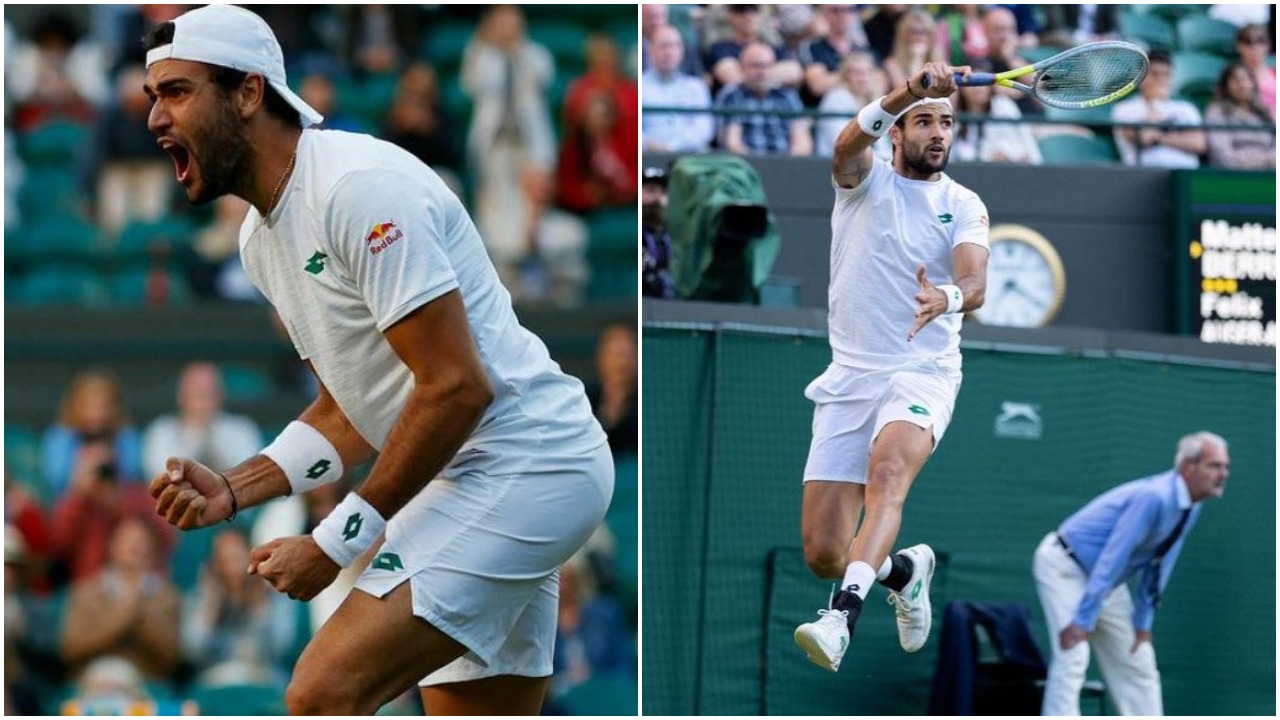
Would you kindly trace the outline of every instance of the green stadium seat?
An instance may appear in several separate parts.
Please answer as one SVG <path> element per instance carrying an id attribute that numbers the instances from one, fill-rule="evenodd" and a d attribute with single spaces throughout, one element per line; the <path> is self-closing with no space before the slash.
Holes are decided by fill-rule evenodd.
<path id="1" fill-rule="evenodd" d="M 446 21 L 435 25 L 424 37 L 420 47 L 420 55 L 438 68 L 456 68 L 460 66 L 464 52 L 475 30 L 475 24 L 470 22 Z"/>
<path id="2" fill-rule="evenodd" d="M 6 480 L 19 483 L 33 493 L 42 504 L 48 506 L 53 499 L 42 479 L 39 467 L 39 437 L 34 430 L 20 425 L 6 423 L 4 430 L 4 455 L 6 467 Z"/>
<path id="3" fill-rule="evenodd" d="M 100 275 L 90 267 L 73 263 L 52 262 L 39 265 L 31 269 L 18 281 L 14 298 L 20 304 L 30 306 L 59 305 L 78 305 L 82 306 L 99 305 L 106 301 L 109 295 L 106 283 Z"/>
<path id="4" fill-rule="evenodd" d="M 1172 51 L 1176 44 L 1176 36 L 1174 28 L 1171 23 L 1157 16 L 1127 13 L 1121 15 L 1120 20 L 1121 33 L 1127 40 L 1144 42 L 1151 50 L 1161 50 Z"/>
<path id="5" fill-rule="evenodd" d="M 246 402 L 259 401 L 272 392 L 272 382 L 266 373 L 252 367 L 236 365 L 220 365 L 222 375 L 225 395 L 227 400 L 233 402 Z M 274 439 L 273 435 L 268 440 Z"/>
<path id="6" fill-rule="evenodd" d="M 637 251 L 639 244 L 639 220 L 636 208 L 623 208 L 598 211 L 587 218 L 590 243 L 593 249 L 604 247 L 621 248 Z"/>
<path id="7" fill-rule="evenodd" d="M 580 25 L 571 22 L 549 21 L 529 27 L 529 34 L 532 40 L 544 46 L 556 58 L 557 74 L 564 74 L 565 65 L 583 66 L 587 33 Z"/>
<path id="8" fill-rule="evenodd" d="M 1107 141 L 1100 138 L 1071 135 L 1054 135 L 1040 140 L 1039 145 L 1045 164 L 1104 164 L 1117 162 L 1119 158 L 1112 145 Z"/>
<path id="9" fill-rule="evenodd" d="M 1211 94 L 1222 72 L 1230 62 L 1216 55 L 1202 52 L 1179 52 L 1172 56 L 1173 73 L 1172 84 L 1172 94 L 1177 95 L 1185 95 L 1203 91 L 1207 87 Z"/>
<path id="10" fill-rule="evenodd" d="M 1136 4 L 1128 6 L 1128 11 L 1136 13 L 1160 17 L 1173 22 L 1190 15 L 1203 15 L 1205 6 L 1190 4 L 1154 4 L 1146 5 Z"/>
<path id="11" fill-rule="evenodd" d="M 87 134 L 86 128 L 73 122 L 59 120 L 46 123 L 23 134 L 19 140 L 21 155 L 31 166 L 50 165 L 69 167 L 73 165 Z"/>
<path id="12" fill-rule="evenodd" d="M 1235 55 L 1235 36 L 1238 28 L 1228 22 L 1201 16 L 1187 16 L 1177 22 L 1177 36 L 1179 49 L 1183 51 L 1198 51 L 1215 53 L 1228 57 Z"/>
<path id="13" fill-rule="evenodd" d="M 1019 50 L 1019 56 L 1023 58 L 1026 62 L 1032 64 L 1049 58 L 1061 52 L 1061 48 L 1045 45 L 1041 45 L 1036 47 L 1023 49 Z"/>
<path id="14" fill-rule="evenodd" d="M 1108 125 L 1111 120 L 1112 105 L 1106 105 L 1098 107 L 1080 110 L 1069 110 L 1046 106 L 1044 110 L 1045 118 L 1049 120 L 1071 122 L 1077 125 Z"/>
<path id="15" fill-rule="evenodd" d="M 23 216 L 30 221 L 61 219 L 78 213 L 82 198 L 82 192 L 72 167 L 50 166 L 33 166 L 27 173 L 18 193 L 19 209 Z"/>
<path id="16" fill-rule="evenodd" d="M 111 278 L 110 289 L 111 299 L 118 304 L 131 305 L 148 305 L 152 300 L 150 284 L 153 280 L 150 263 L 143 261 L 130 264 L 116 271 Z M 165 284 L 162 290 L 156 290 L 158 297 L 156 301 L 168 306 L 189 304 L 194 296 L 187 278 L 173 269 L 164 269 L 159 272 Z"/>
<path id="17" fill-rule="evenodd" d="M 625 679 L 604 676 L 591 678 L 567 691 L 559 699 L 568 714 L 573 715 L 608 716 L 633 716 L 637 714 L 638 682 L 633 679 Z"/>
<path id="18" fill-rule="evenodd" d="M 284 690 L 273 685 L 233 685 L 215 687 L 195 686 L 190 693 L 190 699 L 197 703 L 199 715 L 260 715 L 281 716 L 286 714 L 284 703 Z"/>
<path id="19" fill-rule="evenodd" d="M 185 219 L 169 217 L 152 222 L 135 221 L 128 224 L 119 232 L 114 249 L 114 255 L 118 258 L 133 260 L 139 260 L 149 257 L 154 249 L 163 248 L 167 250 L 192 245 L 197 229 L 193 224 Z"/>
<path id="20" fill-rule="evenodd" d="M 73 216 L 35 218 L 15 231 L 16 247 L 10 248 L 6 242 L 6 259 L 23 260 L 33 263 L 48 262 L 83 262 L 96 259 L 100 251 L 98 229 L 92 225 Z"/>

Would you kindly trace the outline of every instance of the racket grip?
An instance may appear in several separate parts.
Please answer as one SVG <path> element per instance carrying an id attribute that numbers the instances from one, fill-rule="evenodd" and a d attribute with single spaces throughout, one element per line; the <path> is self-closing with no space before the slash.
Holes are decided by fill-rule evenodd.
<path id="1" fill-rule="evenodd" d="M 967 79 L 963 77 L 962 73 L 954 73 L 953 77 L 957 86 L 978 86 L 995 85 L 997 76 L 993 73 L 971 73 Z M 932 83 L 932 77 L 926 73 L 923 77 L 922 83 L 925 88 L 930 87 Z"/>

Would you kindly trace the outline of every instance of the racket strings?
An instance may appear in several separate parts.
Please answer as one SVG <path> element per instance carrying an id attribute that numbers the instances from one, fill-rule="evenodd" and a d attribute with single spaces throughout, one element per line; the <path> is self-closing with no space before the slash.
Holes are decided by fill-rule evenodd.
<path id="1" fill-rule="evenodd" d="M 1035 91 L 1043 100 L 1067 103 L 1082 103 L 1106 97 L 1120 90 L 1141 76 L 1146 66 L 1145 58 L 1141 53 L 1123 49 L 1109 49 L 1084 53 L 1068 58 L 1043 70 L 1036 78 Z"/>

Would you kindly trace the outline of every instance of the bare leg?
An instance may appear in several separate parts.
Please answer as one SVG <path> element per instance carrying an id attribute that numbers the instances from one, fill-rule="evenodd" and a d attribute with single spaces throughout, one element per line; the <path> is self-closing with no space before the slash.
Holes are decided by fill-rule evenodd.
<path id="1" fill-rule="evenodd" d="M 290 714 L 315 715 L 323 714 L 372 715 L 382 705 L 416 684 L 420 679 L 465 653 L 465 647 L 425 621 L 413 615 L 409 583 L 404 583 L 380 600 L 360 590 L 353 590 L 307 646 L 298 662 L 286 693 L 286 705 Z"/>
<path id="2" fill-rule="evenodd" d="M 902 509 L 912 482 L 927 460 L 933 447 L 932 431 L 907 422 L 897 421 L 886 424 L 872 447 L 865 498 L 865 519 L 854 543 L 851 561 L 861 561 L 876 569 L 880 567 L 896 542 L 901 523 Z"/>
<path id="3" fill-rule="evenodd" d="M 539 715 L 550 683 L 550 677 L 497 676 L 473 681 L 445 684 L 422 688 L 422 700 L 427 714 L 433 716 L 512 715 Z"/>
<path id="4" fill-rule="evenodd" d="M 802 509 L 802 537 L 806 563 L 813 573 L 822 579 L 837 579 L 842 577 L 849 562 L 860 515 L 864 504 L 864 487 L 858 483 L 812 480 L 804 483 Z"/>

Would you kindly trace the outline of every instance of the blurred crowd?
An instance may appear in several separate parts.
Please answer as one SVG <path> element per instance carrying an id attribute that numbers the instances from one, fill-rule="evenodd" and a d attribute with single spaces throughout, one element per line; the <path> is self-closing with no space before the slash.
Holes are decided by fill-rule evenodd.
<path id="1" fill-rule="evenodd" d="M 467 201 L 500 274 L 517 300 L 549 301 L 572 307 L 594 297 L 624 297 L 632 288 L 589 283 L 595 265 L 620 262 L 610 245 L 621 243 L 633 251 L 638 170 L 634 148 L 639 125 L 635 62 L 636 38 L 633 8 L 588 5 L 574 12 L 541 12 L 531 22 L 519 6 L 252 6 L 269 22 L 281 42 L 291 86 L 326 117 L 323 128 L 370 133 L 395 143 L 433 167 Z M 154 305 L 194 296 L 241 300 L 258 299 L 236 262 L 236 235 L 248 207 L 236 198 L 225 197 L 210 208 L 192 208 L 177 191 L 171 163 L 146 128 L 150 104 L 143 91 L 145 57 L 140 40 L 147 28 L 178 16 L 188 5 L 141 5 L 35 9 L 5 18 L 5 123 L 6 233 L 19 233 L 58 223 L 66 248 L 59 259 L 105 273 L 103 292 L 114 298 L 132 280 L 141 299 Z M 40 268 L 6 252 L 6 272 L 21 285 Z M 617 228 L 629 212 L 630 232 L 619 239 Z M 44 300 L 36 289 L 16 299 Z"/>
<path id="2" fill-rule="evenodd" d="M 301 649 L 350 590 L 364 563 L 345 569 L 335 584 L 308 603 L 293 602 L 246 572 L 250 548 L 278 537 L 309 532 L 369 470 L 358 468 L 345 481 L 241 513 L 234 523 L 187 533 L 178 532 L 156 515 L 147 487 L 171 456 L 189 457 L 215 468 L 228 468 L 257 453 L 270 438 L 253 418 L 228 411 L 222 369 L 206 361 L 185 365 L 176 381 L 173 410 L 135 426 L 121 380 L 108 370 L 85 370 L 72 378 L 49 426 L 25 442 L 20 428 L 6 427 L 5 502 L 5 714 L 39 714 L 138 707 L 181 710 L 184 701 L 224 688 L 266 688 L 280 696 Z M 600 335 L 594 379 L 587 391 L 618 462 L 618 492 L 607 523 L 562 571 L 561 620 L 553 701 L 570 711 L 563 698 L 594 677 L 615 677 L 634 683 L 636 664 L 635 568 L 638 429 L 637 341 L 633 321 L 607 324 Z"/>
<path id="3" fill-rule="evenodd" d="M 830 156 L 839 130 L 864 106 L 898 85 L 927 62 L 938 61 L 996 73 L 1027 65 L 1083 43 L 1110 39 L 1132 41 L 1148 50 L 1152 67 L 1140 90 L 1126 100 L 1086 115 L 1048 111 L 1032 96 L 1010 88 L 962 87 L 951 100 L 966 119 L 955 128 L 954 159 L 1035 164 L 1044 162 L 1111 161 L 1160 167 L 1275 168 L 1275 5 L 826 5 L 647 5 L 642 6 L 642 79 L 645 107 L 715 111 L 702 113 L 644 111 L 642 125 L 645 151 L 691 153 L 714 150 L 753 155 Z M 872 150 L 888 160 L 891 148 L 887 135 Z M 1236 126 L 1230 130 L 1202 130 L 1202 124 Z M 1113 123 L 1143 123 L 1150 127 L 1113 127 Z"/>

